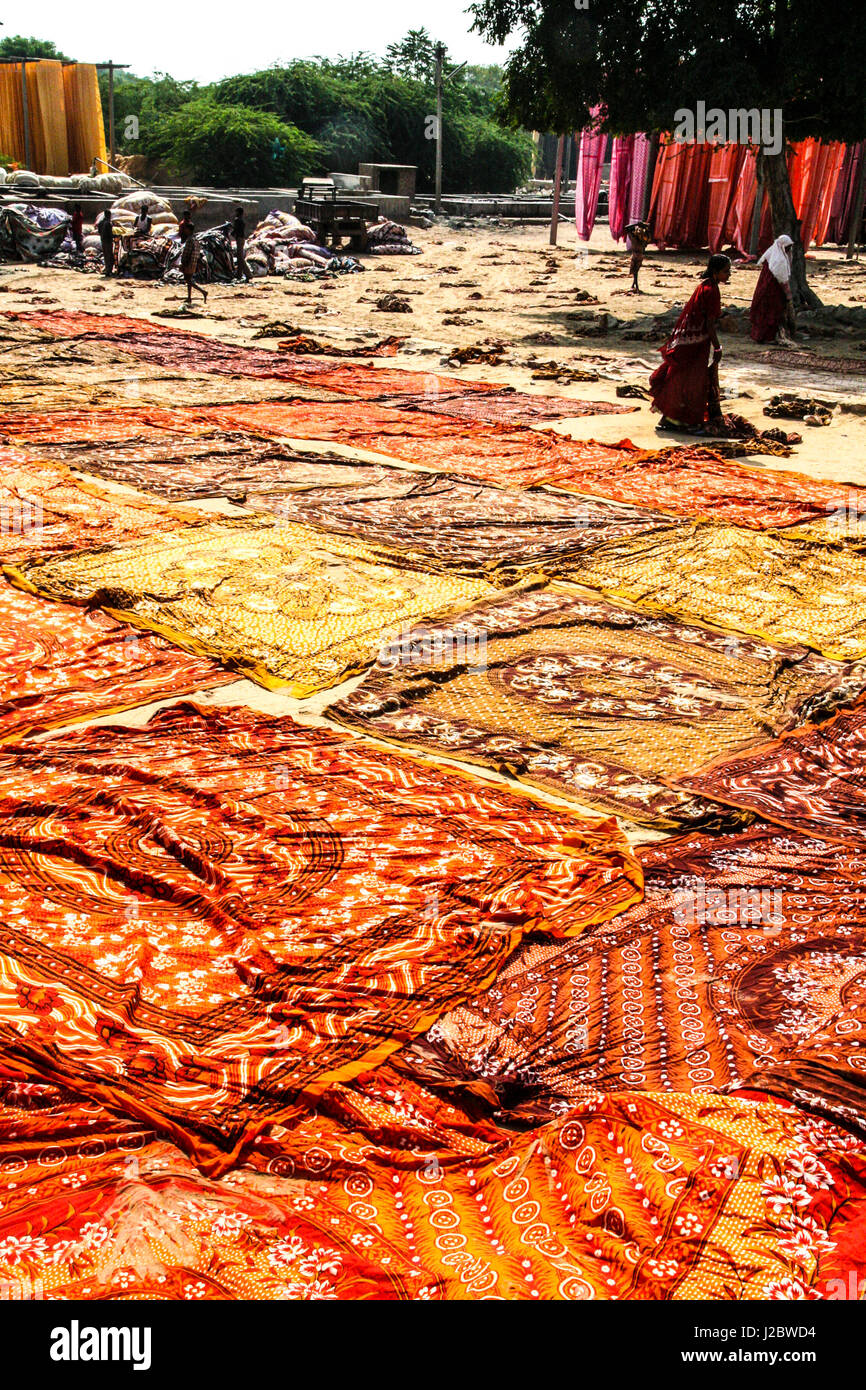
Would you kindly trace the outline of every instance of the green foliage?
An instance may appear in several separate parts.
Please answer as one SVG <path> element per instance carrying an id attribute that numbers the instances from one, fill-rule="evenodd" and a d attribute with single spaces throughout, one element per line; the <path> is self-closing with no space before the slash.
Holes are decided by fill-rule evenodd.
<path id="1" fill-rule="evenodd" d="M 434 142 L 426 137 L 427 117 L 435 112 L 435 42 L 423 29 L 411 32 L 380 60 L 366 53 L 330 59 L 301 60 L 201 87 L 160 74 L 151 79 L 118 74 L 115 78 L 115 130 L 119 150 L 150 156 L 196 179 L 220 184 L 294 182 L 304 174 L 340 170 L 354 172 L 360 162 L 391 162 L 418 165 L 420 189 L 433 188 Z M 506 128 L 497 113 L 502 100 L 500 68 L 475 66 L 447 79 L 444 88 L 444 188 L 448 191 L 510 192 L 528 175 L 532 145 L 527 135 Z M 265 155 L 277 137 L 289 152 L 278 170 Z M 139 117 L 138 140 L 125 140 L 125 122 L 128 115 Z M 276 122 L 282 133 L 268 137 L 263 122 Z M 107 77 L 101 76 L 104 112 L 107 120 Z M 241 171 L 246 149 L 261 151 Z M 217 118 L 217 111 L 232 111 L 231 118 Z M 446 56 L 446 74 L 453 64 Z"/>
<path id="2" fill-rule="evenodd" d="M 0 42 L 0 58 L 11 58 L 20 57 L 52 59 L 62 61 L 72 61 L 67 55 L 59 51 L 53 42 L 19 35 L 4 37 Z"/>
<path id="3" fill-rule="evenodd" d="M 270 113 L 239 105 L 222 105 L 205 95 L 184 104 L 162 117 L 149 141 L 149 152 L 160 157 L 177 175 L 184 175 L 197 182 L 219 186 L 262 186 L 295 184 L 318 163 L 321 155 L 317 144 L 301 131 Z"/>
<path id="4" fill-rule="evenodd" d="M 506 64 L 506 97 L 510 118 L 532 128 L 565 133 L 588 125 L 590 109 L 603 101 L 606 109 L 605 128 L 615 134 L 672 127 L 675 112 L 705 100 L 707 107 L 781 109 L 789 138 L 818 137 L 856 141 L 866 136 L 866 8 L 846 0 L 826 0 L 817 11 L 812 0 L 755 0 L 727 5 L 714 0 L 592 0 L 589 10 L 577 11 L 572 0 L 475 0 L 473 26 L 494 43 L 520 30 L 520 40 Z"/>

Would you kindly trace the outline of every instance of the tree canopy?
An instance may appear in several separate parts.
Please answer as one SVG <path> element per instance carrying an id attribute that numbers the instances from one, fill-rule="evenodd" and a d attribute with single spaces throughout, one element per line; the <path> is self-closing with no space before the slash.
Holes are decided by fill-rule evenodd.
<path id="1" fill-rule="evenodd" d="M 59 51 L 53 42 L 19 35 L 4 37 L 0 42 L 0 58 L 13 58 L 18 57 L 52 59 L 68 62 L 73 60 L 67 55 Z"/>
<path id="2" fill-rule="evenodd" d="M 252 168 L 240 180 L 236 156 L 242 147 L 241 125 L 252 140 L 253 124 L 240 122 L 239 110 L 271 117 L 295 134 L 279 137 L 291 150 L 289 180 L 337 169 L 354 172 L 360 162 L 392 162 L 418 165 L 420 189 L 433 187 L 434 143 L 429 137 L 429 117 L 435 110 L 435 40 L 423 29 L 411 32 L 380 59 L 365 53 L 337 59 L 301 60 L 203 86 L 159 74 L 154 79 L 125 75 L 115 79 L 115 126 L 119 150 L 159 159 L 167 169 L 201 181 L 254 183 Z M 498 112 L 501 70 L 484 67 L 464 70 L 445 84 L 443 122 L 445 191 L 510 192 L 522 182 L 530 172 L 532 148 L 528 135 L 502 124 Z M 138 138 L 126 137 L 125 117 L 138 116 Z M 213 107 L 231 108 L 235 113 L 230 123 L 216 119 Z M 274 173 L 266 162 L 257 164 L 274 182 Z M 107 115 L 107 82 L 103 74 L 102 89 Z M 196 122 L 208 136 L 194 139 Z"/>

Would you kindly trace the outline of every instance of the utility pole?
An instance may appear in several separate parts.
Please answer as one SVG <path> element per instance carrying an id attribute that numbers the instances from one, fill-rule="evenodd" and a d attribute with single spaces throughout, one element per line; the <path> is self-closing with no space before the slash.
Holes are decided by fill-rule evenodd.
<path id="1" fill-rule="evenodd" d="M 563 164 L 564 145 L 565 137 L 560 135 L 557 142 L 556 161 L 553 194 L 553 199 L 549 239 L 550 246 L 556 245 L 557 241 L 560 199 Z"/>
<path id="2" fill-rule="evenodd" d="M 435 74 L 436 92 L 436 140 L 435 163 L 435 198 L 434 207 L 435 211 L 438 215 L 441 210 L 442 164 L 442 132 L 444 44 L 438 43 L 435 50 L 436 64 Z"/>

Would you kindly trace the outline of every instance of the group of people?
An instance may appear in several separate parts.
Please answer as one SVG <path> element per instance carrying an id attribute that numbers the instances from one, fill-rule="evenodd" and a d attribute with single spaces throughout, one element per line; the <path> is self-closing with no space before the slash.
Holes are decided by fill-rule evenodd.
<path id="1" fill-rule="evenodd" d="M 711 255 L 698 287 L 687 302 L 661 352 L 662 362 L 650 378 L 651 406 L 661 417 L 658 428 L 702 434 L 721 416 L 719 366 L 723 352 L 718 336 L 718 324 L 722 314 L 721 287 L 731 279 L 731 258 L 719 253 Z M 793 244 L 792 237 L 782 233 L 759 259 L 761 270 L 750 307 L 750 335 L 755 342 L 774 341 L 785 327 L 793 334 L 795 329 L 791 283 Z M 632 271 L 635 290 L 640 263 L 632 254 Z"/>
<path id="2" fill-rule="evenodd" d="M 180 267 L 187 288 L 187 304 L 191 303 L 194 288 L 207 300 L 207 291 L 196 277 L 200 265 L 201 251 L 192 217 L 192 209 L 188 203 L 177 227 L 182 247 Z M 232 223 L 225 223 L 222 230 L 234 240 L 236 279 L 249 282 L 252 277 L 245 258 L 246 226 L 244 209 L 237 207 Z M 115 272 L 115 226 L 111 214 L 111 209 L 107 207 L 99 217 L 96 224 L 102 247 L 105 275 L 109 277 Z M 152 222 L 147 202 L 142 201 L 133 226 L 133 238 L 150 238 L 152 231 Z M 83 251 L 83 214 L 80 204 L 75 204 L 72 215 L 71 234 L 79 252 Z"/>

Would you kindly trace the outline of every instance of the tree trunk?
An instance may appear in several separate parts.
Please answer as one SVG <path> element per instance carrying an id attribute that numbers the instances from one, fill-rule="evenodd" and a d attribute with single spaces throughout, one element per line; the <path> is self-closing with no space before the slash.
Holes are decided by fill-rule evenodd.
<path id="1" fill-rule="evenodd" d="M 785 233 L 793 240 L 793 257 L 791 285 L 795 308 L 819 308 L 821 302 L 807 284 L 804 249 L 801 238 L 800 225 L 795 213 L 787 164 L 786 149 L 783 141 L 783 150 L 777 154 L 767 154 L 761 149 L 758 154 L 758 176 L 767 194 L 770 203 L 774 238 Z"/>

